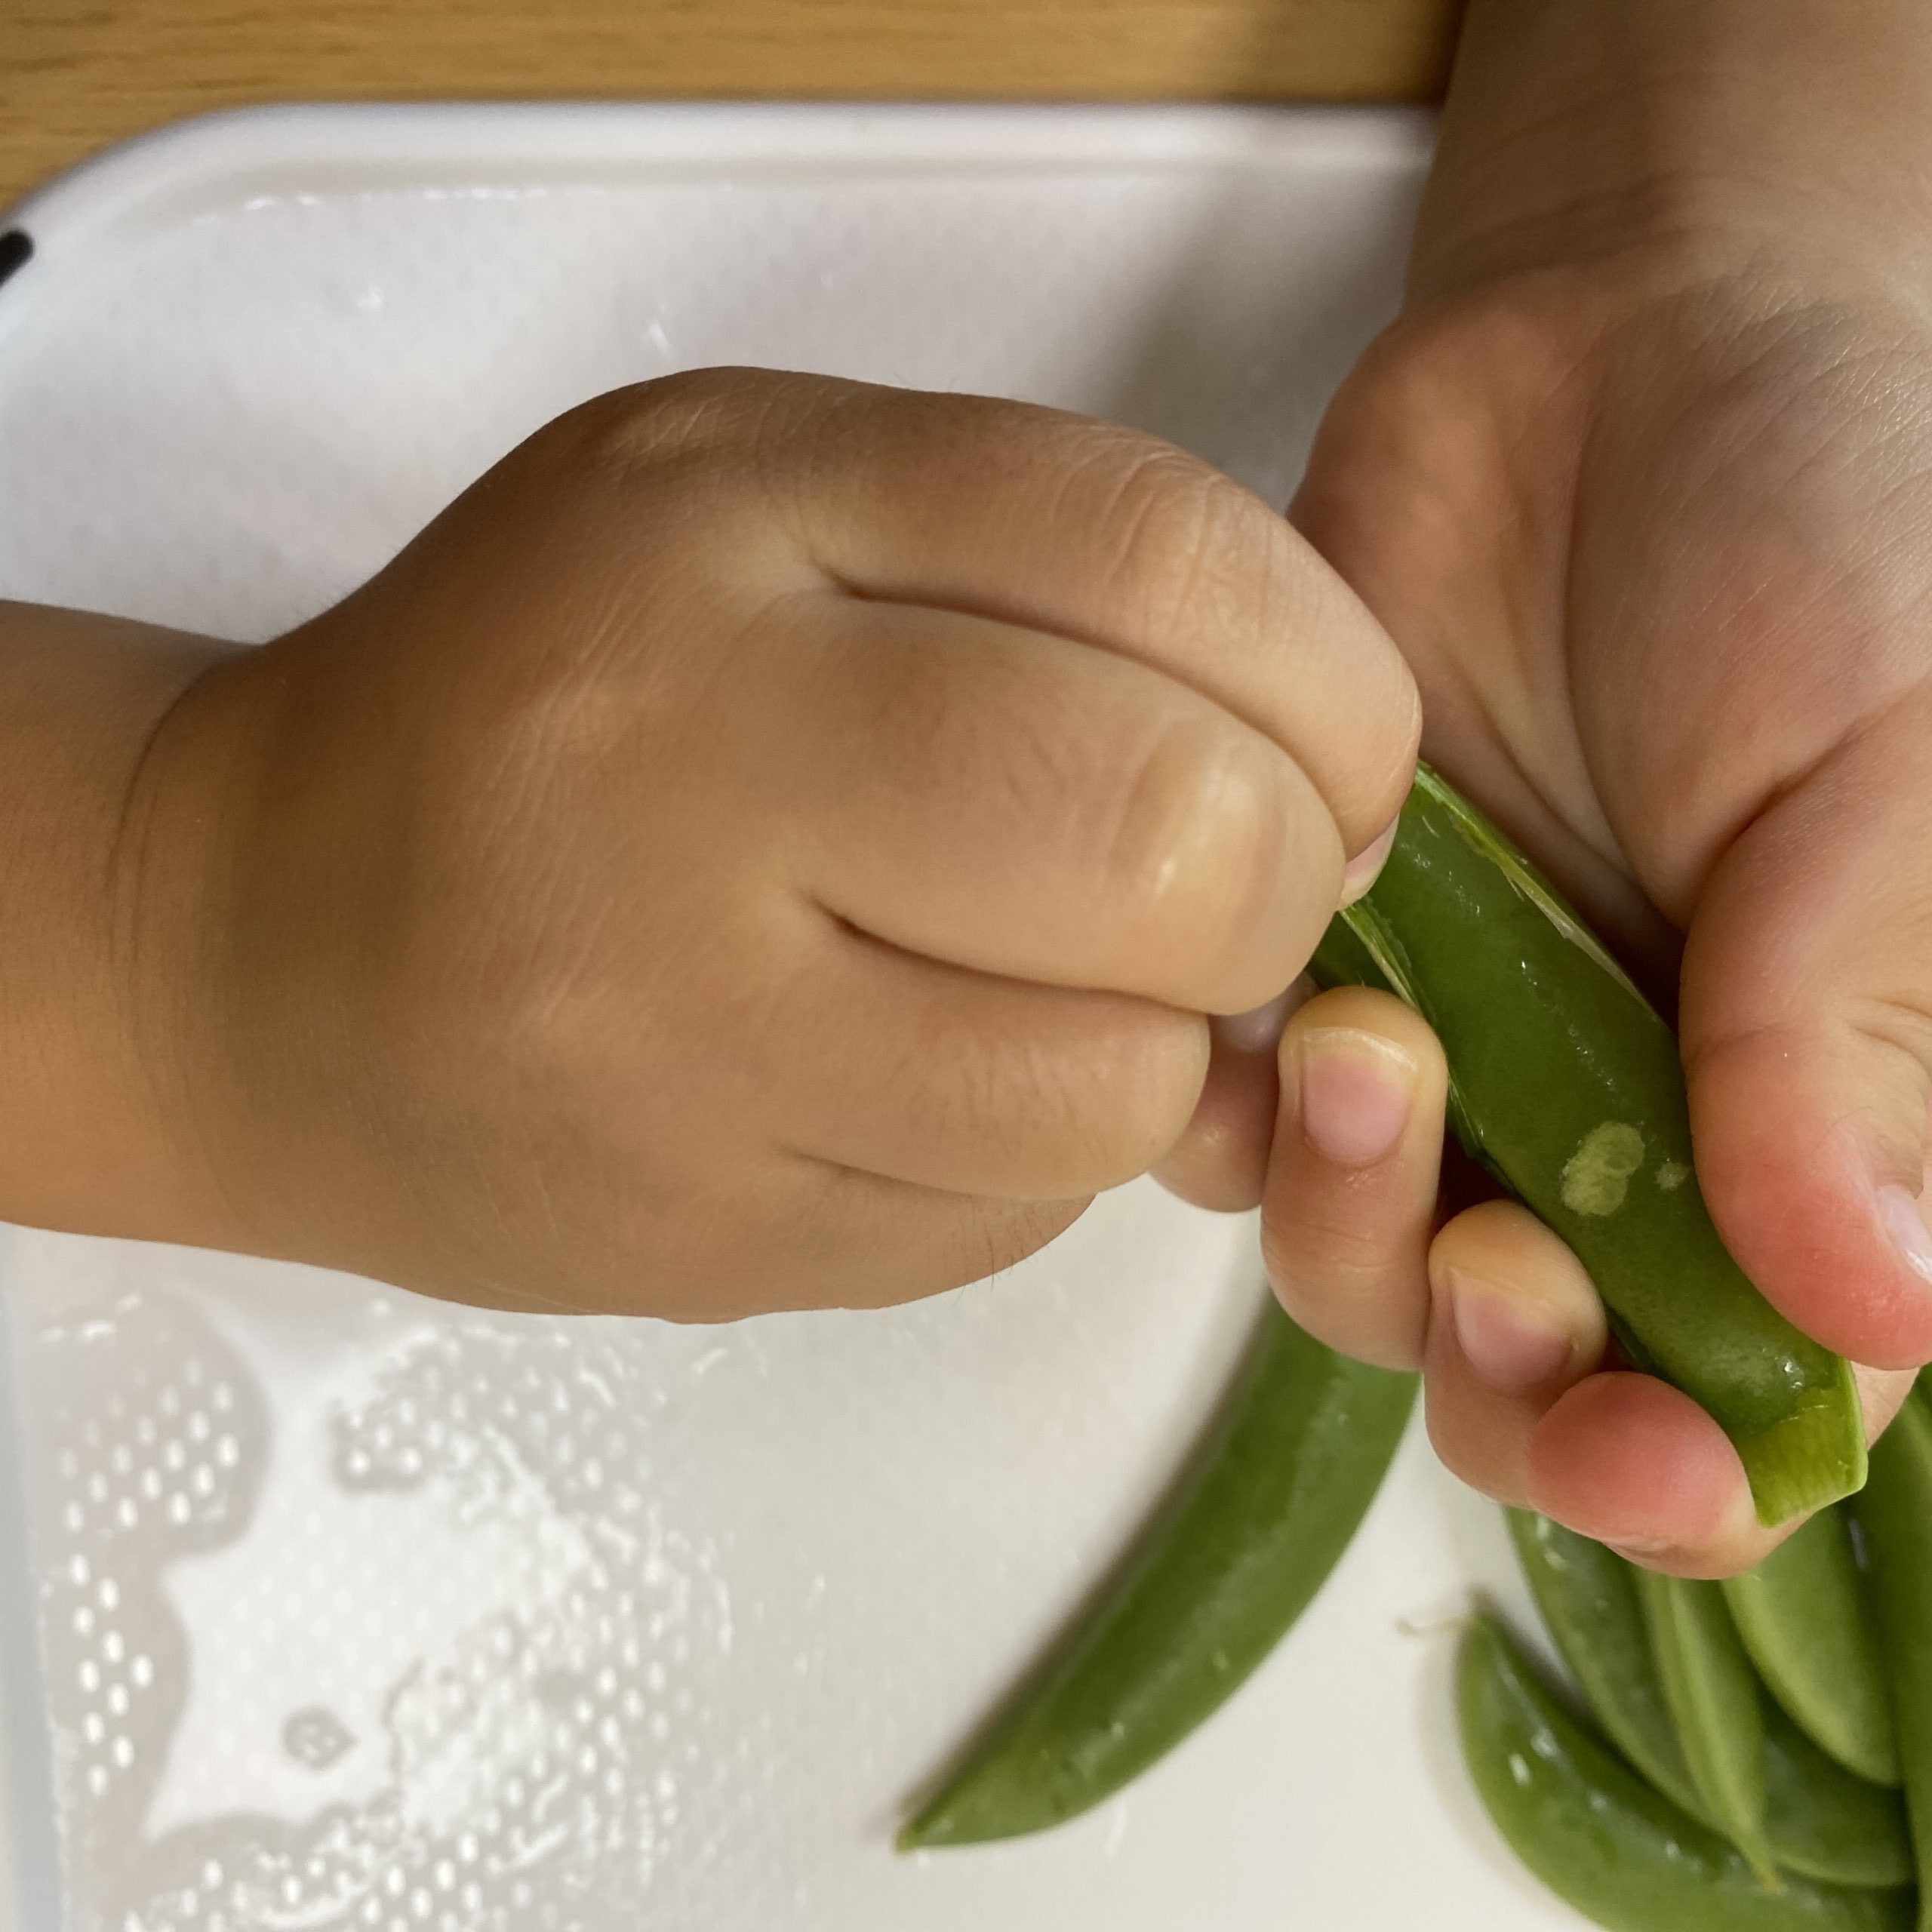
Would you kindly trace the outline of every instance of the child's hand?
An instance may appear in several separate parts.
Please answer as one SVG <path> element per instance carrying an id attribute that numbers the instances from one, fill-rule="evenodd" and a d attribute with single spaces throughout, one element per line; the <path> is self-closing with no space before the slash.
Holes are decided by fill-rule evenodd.
<path id="1" fill-rule="evenodd" d="M 1364 358 L 1324 423 L 1296 515 L 1402 645 L 1425 694 L 1432 755 L 1540 858 L 1654 989 L 1675 989 L 1699 1177 L 1716 1226 L 1748 1274 L 1795 1324 L 1860 1364 L 1869 1426 L 1884 1426 L 1932 1347 L 1932 1235 L 1925 1224 L 1932 1011 L 1932 328 L 1912 269 L 1923 213 L 1913 193 L 1932 32 L 1924 8 L 1873 8 L 1847 35 L 1826 5 L 1606 8 L 1583 0 L 1475 0 L 1418 245 L 1406 317 Z M 1173 1171 L 1196 1193 L 1264 1203 L 1272 1272 L 1289 1308 L 1337 1346 L 1426 1369 L 1430 1431 L 1443 1459 L 1474 1484 L 1683 1573 L 1736 1571 L 1766 1549 L 1731 1445 L 1690 1399 L 1644 1376 L 1606 1372 L 1604 1318 L 1588 1278 L 1561 1241 L 1518 1207 L 1492 1201 L 1433 1229 L 1441 1056 L 1418 1020 L 1359 990 L 1324 996 L 1289 1023 L 1277 1133 L 1270 1057 L 1221 1068 Z"/>
<path id="2" fill-rule="evenodd" d="M 747 372 L 706 372 L 617 394 L 575 411 L 515 451 L 361 592 L 291 635 L 216 665 L 171 712 L 143 768 L 139 815 L 172 883 L 146 915 L 189 946 L 192 970 L 150 1002 L 164 1089 L 233 1215 L 218 1238 L 480 1302 L 724 1318 L 766 1307 L 904 1300 L 1012 1263 L 1069 1223 L 1093 1194 L 1142 1172 L 1183 1134 L 1208 1063 L 1208 1015 L 1255 1008 L 1291 982 L 1408 783 L 1419 716 L 1409 674 L 1377 625 L 1275 513 L 1203 464 L 1137 434 L 1026 406 Z"/>

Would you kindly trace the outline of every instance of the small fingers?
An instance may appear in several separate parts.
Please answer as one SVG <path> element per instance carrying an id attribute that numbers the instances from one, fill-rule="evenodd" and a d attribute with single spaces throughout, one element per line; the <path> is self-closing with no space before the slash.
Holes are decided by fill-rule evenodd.
<path id="1" fill-rule="evenodd" d="M 1447 1080 L 1441 1048 L 1424 1020 L 1391 995 L 1348 987 L 1318 995 L 1288 1020 L 1279 1051 L 1280 1099 L 1263 1198 L 1263 1248 L 1271 1281 L 1286 1310 L 1318 1338 L 1349 1355 L 1386 1367 L 1414 1368 L 1421 1362 L 1427 1310 L 1426 1254 L 1437 1196 Z"/>
<path id="2" fill-rule="evenodd" d="M 1254 1208 L 1262 1199 L 1278 1106 L 1278 1057 L 1280 1038 L 1289 1016 L 1313 995 L 1312 984 L 1304 978 L 1277 998 L 1248 1012 L 1217 1019 L 1210 1024 L 1211 1059 L 1206 1082 L 1186 1131 L 1152 1171 L 1155 1178 L 1178 1197 L 1194 1204 L 1220 1212 L 1238 1212 Z"/>
<path id="3" fill-rule="evenodd" d="M 1271 505 L 1203 461 L 1156 438 L 1119 426 L 1011 400 L 916 391 L 753 368 L 698 370 L 612 392 L 571 412 L 540 436 L 533 460 L 609 477 L 615 503 L 663 486 L 669 512 L 630 522 L 632 545 L 678 537 L 694 514 L 733 533 L 725 554 L 734 583 L 841 587 L 860 601 L 974 614 L 1131 660 L 1189 688 L 1280 746 L 1303 767 L 1333 814 L 1348 854 L 1361 854 L 1395 816 L 1412 776 L 1421 714 L 1413 678 L 1394 644 L 1348 586 Z"/>
<path id="4" fill-rule="evenodd" d="M 1719 1426 L 1686 1395 L 1653 1378 L 1629 1372 L 1589 1376 L 1560 1398 L 1534 1432 L 1528 1460 L 1531 1505 L 1580 1532 L 1609 1544 L 1643 1566 L 1685 1577 L 1712 1578 L 1736 1575 L 1761 1561 L 1796 1525 L 1769 1530 L 1759 1523 L 1741 1461 Z M 1875 1438 L 1890 1425 L 1912 1386 L 1912 1374 L 1857 1369 L 1869 1435 Z"/>
<path id="5" fill-rule="evenodd" d="M 786 469 L 812 552 L 837 579 L 868 597 L 977 611 L 1103 648 L 1186 684 L 1287 750 L 1308 774 L 1334 813 L 1349 853 L 1361 854 L 1395 817 L 1410 780 L 1420 730 L 1420 705 L 1406 662 L 1358 597 L 1275 509 L 1198 458 L 1142 432 L 1003 399 L 918 392 L 826 381 L 802 404 L 810 427 L 794 435 Z M 972 488 L 938 488 L 934 479 L 957 478 Z"/>
<path id="6" fill-rule="evenodd" d="M 1650 1377 L 1601 1369 L 1610 1341 L 1604 1309 L 1587 1273 L 1564 1242 L 1519 1203 L 1497 1198 L 1469 1209 L 1443 1227 L 1429 1254 L 1432 1308 L 1425 1366 L 1427 1422 L 1432 1442 L 1443 1463 L 1469 1484 L 1510 1506 L 1533 1508 L 1644 1564 L 1690 1577 L 1730 1574 L 1759 1560 L 1777 1539 L 1759 1528 L 1740 1461 L 1718 1425 L 1688 1397 Z"/>
<path id="7" fill-rule="evenodd" d="M 1497 1198 L 1469 1208 L 1444 1226 L 1430 1247 L 1428 1265 L 1431 1307 L 1426 1360 L 1427 1420 L 1432 1441 L 1444 1464 L 1477 1489 L 1517 1507 L 1529 1503 L 1528 1447 L 1536 1427 L 1555 1401 L 1602 1361 L 1608 1337 L 1603 1307 L 1585 1269 L 1562 1240 L 1518 1203 Z"/>
<path id="8" fill-rule="evenodd" d="M 675 1321 L 712 1324 L 779 1310 L 884 1307 L 928 1297 L 1002 1272 L 1044 1246 L 1081 1217 L 1086 1199 L 1030 1201 L 995 1200 L 919 1186 L 804 1157 L 774 1164 L 755 1182 L 715 1204 L 720 1219 L 731 1232 L 719 1239 L 719 1266 L 695 1273 L 686 1288 L 675 1265 L 652 1274 L 648 1313 Z M 626 1252 L 571 1305 L 571 1312 L 634 1314 L 639 1312 L 637 1257 Z M 533 1312 L 558 1312 L 557 1304 L 512 1301 L 507 1305 Z M 782 1244 L 769 1239 L 772 1228 L 784 1229 Z"/>
<path id="9" fill-rule="evenodd" d="M 1510 1506 L 1533 1508 L 1651 1567 L 1697 1578 L 1732 1575 L 1755 1565 L 1789 1532 L 1761 1526 L 1737 1453 L 1717 1423 L 1687 1395 L 1650 1376 L 1601 1368 L 1610 1343 L 1604 1310 L 1586 1272 L 1561 1239 L 1518 1203 L 1497 1198 L 1466 1211 L 1442 1228 L 1429 1252 L 1432 1309 L 1425 1364 L 1427 1420 L 1432 1441 L 1444 1464 L 1472 1486 Z M 1888 1424 L 1911 1386 L 1911 1376 L 1858 1371 L 1869 1431 L 1875 1435 Z"/>
<path id="10" fill-rule="evenodd" d="M 1737 1574 L 1758 1561 L 1780 1539 L 1759 1526 L 1742 1462 L 1719 1426 L 1687 1395 L 1652 1377 L 1622 1371 L 1587 1376 L 1560 1397 L 1531 1433 L 1526 1460 L 1529 1506 L 1651 1568 L 1688 1577 L 1715 1577 Z"/>
<path id="11" fill-rule="evenodd" d="M 1329 810 L 1296 761 L 1262 734 L 1195 692 L 1129 660 L 960 612 L 849 601 L 829 594 L 792 606 L 786 619 L 811 647 L 787 655 L 789 730 L 761 759 L 795 841 L 798 884 L 851 924 L 908 950 L 1017 979 L 1138 995 L 1196 1012 L 1242 1012 L 1276 994 L 1304 964 L 1342 894 L 1345 855 Z"/>
<path id="12" fill-rule="evenodd" d="M 800 1194 L 783 1278 L 756 1277 L 758 1293 L 740 1312 L 752 1314 L 774 1307 L 881 1308 L 918 1300 L 998 1275 L 1035 1253 L 1073 1224 L 1088 1204 L 1085 1198 L 1018 1201 L 953 1194 L 850 1170 L 811 1169 L 808 1166 L 791 1177 Z M 721 1319 L 715 1308 L 700 1318 Z"/>
<path id="13" fill-rule="evenodd" d="M 1426 1415 L 1432 1441 L 1444 1464 L 1474 1487 L 1509 1506 L 1534 1509 L 1647 1566 L 1690 1577 L 1732 1574 L 1760 1559 L 1778 1539 L 1760 1530 L 1741 1463 L 1723 1431 L 1687 1396 L 1649 1376 L 1601 1370 L 1609 1341 L 1604 1311 L 1586 1272 L 1564 1242 L 1518 1203 L 1495 1199 L 1469 1210 L 1444 1227 L 1429 1254 L 1432 1306 L 1426 1363 Z"/>
<path id="14" fill-rule="evenodd" d="M 1207 1023 L 1197 1016 L 1127 997 L 1023 983 L 922 959 L 827 921 L 795 975 L 784 1014 L 771 1023 L 785 1035 L 764 1101 L 780 1125 L 788 1152 L 908 1186 L 995 1200 L 1049 1202 L 1086 1197 L 1142 1174 L 1179 1137 L 1197 1103 L 1208 1063 Z"/>

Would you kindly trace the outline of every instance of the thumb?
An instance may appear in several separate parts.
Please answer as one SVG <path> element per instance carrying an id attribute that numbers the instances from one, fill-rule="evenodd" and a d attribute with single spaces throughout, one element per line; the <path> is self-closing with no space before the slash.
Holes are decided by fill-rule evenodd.
<path id="1" fill-rule="evenodd" d="M 1904 1369 L 1932 1359 L 1932 1238 L 1924 1216 L 1928 1096 L 1932 1093 L 1932 776 L 1924 755 L 1929 705 L 1901 708 L 1867 728 L 1748 826 L 1722 858 L 1700 897 L 1686 944 L 1679 1017 L 1698 1174 L 1717 1227 L 1743 1268 L 1789 1320 L 1826 1346 L 1864 1364 Z"/>

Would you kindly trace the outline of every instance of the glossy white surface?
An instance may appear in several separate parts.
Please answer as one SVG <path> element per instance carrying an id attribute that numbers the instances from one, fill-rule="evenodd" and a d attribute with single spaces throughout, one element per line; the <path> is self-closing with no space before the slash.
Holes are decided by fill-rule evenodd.
<path id="1" fill-rule="evenodd" d="M 15 1643 L 6 1681 L 16 1819 L 39 1932 L 61 1895 L 67 1932 L 632 1932 L 1259 1930 L 1528 1932 L 1573 1922 L 1510 1867 L 1465 1789 L 1449 1726 L 1445 1630 L 1479 1583 L 1514 1595 L 1499 1523 L 1411 1441 L 1365 1532 L 1292 1641 L 1223 1715 L 1128 1795 L 1060 1834 L 1010 1847 L 897 1860 L 887 1844 L 896 1814 L 1102 1574 L 1192 1439 L 1257 1304 L 1252 1226 L 1194 1214 L 1142 1186 L 1109 1198 L 1054 1249 L 1001 1280 L 892 1315 L 789 1317 L 720 1331 L 472 1317 L 331 1275 L 196 1254 L 22 1235 L 5 1257 L 14 1364 L 11 1435 L 31 1508 L 30 1550 L 0 1549 L 7 1574 L 33 1574 L 47 1669 L 35 1684 Z M 1038 398 L 1159 429 L 1284 499 L 1326 394 L 1392 306 L 1428 131 L 1410 115 L 1346 113 L 623 109 L 292 111 L 210 123 L 111 157 L 22 210 L 39 253 L 0 294 L 0 595 L 77 602 L 258 638 L 350 588 L 492 459 L 551 414 L 596 389 L 700 362 L 745 360 Z"/>

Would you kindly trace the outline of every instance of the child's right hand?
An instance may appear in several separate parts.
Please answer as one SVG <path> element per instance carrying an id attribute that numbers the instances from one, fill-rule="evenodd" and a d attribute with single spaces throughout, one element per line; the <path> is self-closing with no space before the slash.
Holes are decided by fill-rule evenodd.
<path id="1" fill-rule="evenodd" d="M 731 371 L 669 379 L 580 408 L 513 452 L 361 591 L 285 638 L 218 661 L 172 709 L 143 764 L 136 811 L 165 888 L 143 894 L 143 958 L 174 965 L 146 1007 L 162 1091 L 233 1218 L 219 1238 L 477 1302 L 724 1318 L 762 1308 L 909 1299 L 1010 1264 L 1070 1223 L 1094 1193 L 1144 1171 L 1182 1137 L 1204 1085 L 1211 1015 L 1257 1008 L 1290 984 L 1408 784 L 1419 718 L 1409 673 L 1377 624 L 1276 513 L 1202 463 L 1134 432 L 1020 405 Z"/>

